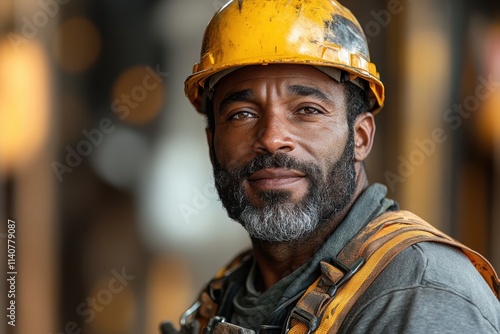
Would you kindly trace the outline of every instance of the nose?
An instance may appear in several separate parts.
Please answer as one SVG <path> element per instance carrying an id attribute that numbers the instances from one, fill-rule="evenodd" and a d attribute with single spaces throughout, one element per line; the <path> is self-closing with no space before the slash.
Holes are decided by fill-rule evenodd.
<path id="1" fill-rule="evenodd" d="M 292 124 L 286 120 L 286 116 L 281 116 L 274 114 L 268 114 L 260 119 L 257 133 L 255 141 L 253 144 L 254 151 L 260 154 L 274 154 L 279 152 L 282 153 L 287 153 L 295 149 L 296 143 L 292 134 Z"/>

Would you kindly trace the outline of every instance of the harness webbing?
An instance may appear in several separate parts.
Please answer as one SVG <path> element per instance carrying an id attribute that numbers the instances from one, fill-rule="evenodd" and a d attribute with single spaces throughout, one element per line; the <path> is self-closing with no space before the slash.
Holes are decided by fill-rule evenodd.
<path id="1" fill-rule="evenodd" d="M 288 316 L 286 327 L 288 334 L 309 334 L 313 332 L 319 334 L 336 333 L 350 310 L 356 302 L 394 257 L 411 245 L 421 242 L 438 242 L 453 246 L 462 250 L 485 280 L 500 301 L 500 280 L 490 263 L 478 253 L 456 241 L 409 211 L 397 211 L 395 212 L 386 212 L 371 222 L 341 250 L 337 257 L 329 262 L 321 262 L 320 267 L 322 274 L 306 291 Z M 246 252 L 235 259 L 232 263 L 222 270 L 200 295 L 198 302 L 181 319 L 181 324 L 185 332 L 194 334 L 203 332 L 208 325 L 210 331 L 221 318 L 219 317 L 230 301 L 226 295 L 231 290 L 228 282 L 245 273 L 242 267 L 247 266 L 252 252 Z"/>
<path id="2" fill-rule="evenodd" d="M 432 226 L 417 216 L 407 211 L 385 213 L 373 221 L 356 237 L 350 241 L 334 260 L 332 264 L 325 262 L 321 263 L 322 275 L 308 288 L 291 313 L 287 322 L 289 329 L 289 334 L 302 334 L 314 332 L 319 334 L 336 333 L 351 308 L 385 267 L 395 256 L 408 247 L 416 243 L 427 241 L 438 242 L 457 247 L 463 251 L 488 284 L 496 296 L 500 299 L 500 281 L 491 264 L 478 253 L 461 244 Z M 345 276 L 349 276 L 349 280 L 343 280 Z"/>

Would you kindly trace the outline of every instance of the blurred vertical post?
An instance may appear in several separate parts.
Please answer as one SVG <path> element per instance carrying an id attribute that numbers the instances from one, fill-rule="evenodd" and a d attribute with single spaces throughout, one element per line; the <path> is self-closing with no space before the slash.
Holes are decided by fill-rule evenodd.
<path id="1" fill-rule="evenodd" d="M 500 202 L 500 126 L 499 121 L 495 123 L 496 133 L 494 147 L 494 190 L 492 204 L 493 202 L 493 211 L 491 223 L 492 224 L 491 228 L 492 232 L 490 237 L 491 259 L 492 264 L 497 271 L 500 272 L 500 205 L 498 205 Z M 499 104 L 494 112 L 500 111 L 500 93 L 497 92 Z"/>
<path id="2" fill-rule="evenodd" d="M 402 138 L 402 153 L 399 157 L 399 169 L 404 181 L 401 197 L 401 206 L 416 212 L 437 227 L 449 232 L 449 218 L 442 209 L 445 205 L 443 168 L 446 164 L 444 154 L 447 143 L 447 137 L 442 128 L 442 113 L 448 102 L 450 67 L 450 44 L 449 40 L 450 28 L 449 18 L 445 15 L 447 7 L 452 5 L 447 1 L 439 2 L 439 6 L 434 0 L 417 1 L 407 3 L 408 10 L 402 12 L 406 19 L 406 35 L 404 39 L 405 61 L 403 74 L 406 84 L 401 89 L 400 105 L 402 134 L 406 134 Z M 421 21 L 425 17 L 425 24 Z"/>
<path id="3" fill-rule="evenodd" d="M 7 296 L 6 271 L 5 269 L 7 265 L 7 244 L 6 246 L 8 211 L 10 197 L 9 182 L 7 176 L 6 167 L 4 162 L 5 158 L 3 154 L 3 146 L 7 138 L 3 138 L 0 132 L 0 220 L 0 286 L 0 310 L 6 310 L 7 306 Z M 7 0 L 0 2 L 0 40 L 2 39 L 9 23 L 11 19 L 12 3 L 13 0 Z M 7 320 L 0 321 L 0 333 L 7 333 Z M 2 117 L 4 111 L 0 110 L 0 120 Z M 3 313 L 1 317 L 5 317 Z"/>
<path id="4" fill-rule="evenodd" d="M 486 105 L 486 111 L 490 116 L 485 118 L 490 120 L 492 137 L 493 145 L 493 189 L 491 229 L 491 233 L 489 242 L 490 246 L 491 261 L 496 270 L 500 273 L 500 179 L 500 117 L 499 113 L 500 109 L 500 22 L 495 19 L 489 30 L 487 46 L 487 64 L 488 72 L 492 78 L 494 93 L 490 100 Z M 496 13 L 496 17 L 500 17 L 500 10 Z"/>
<path id="5" fill-rule="evenodd" d="M 5 182 L 11 184 L 12 208 L 7 212 L 8 218 L 16 222 L 15 240 L 16 250 L 16 290 L 15 297 L 16 313 L 15 326 L 6 326 L 6 333 L 53 333 L 57 321 L 58 286 L 57 264 L 58 260 L 57 251 L 58 239 L 56 231 L 55 190 L 54 178 L 50 164 L 54 158 L 54 131 L 52 122 L 54 113 L 51 100 L 53 84 L 50 62 L 47 53 L 47 45 L 50 41 L 52 29 L 57 19 L 55 7 L 47 7 L 47 3 L 28 0 L 2 0 L 1 9 L 8 8 L 3 14 L 8 24 L 1 28 L 0 50 L 0 170 L 4 171 Z M 2 325 L 6 322 L 4 313 Z"/>

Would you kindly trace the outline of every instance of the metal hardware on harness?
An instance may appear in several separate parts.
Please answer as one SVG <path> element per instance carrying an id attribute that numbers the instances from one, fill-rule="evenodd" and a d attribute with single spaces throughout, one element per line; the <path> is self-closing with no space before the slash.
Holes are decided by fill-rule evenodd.
<path id="1" fill-rule="evenodd" d="M 184 327 L 188 324 L 188 318 L 194 314 L 201 306 L 201 302 L 199 301 L 197 301 L 188 309 L 182 314 L 179 321 L 181 326 Z"/>
<path id="2" fill-rule="evenodd" d="M 209 325 L 210 329 L 206 328 L 213 334 L 255 334 L 255 331 L 251 329 L 245 328 L 228 322 L 222 321 L 217 321 L 221 319 L 214 319 L 214 324 Z M 219 317 L 213 317 L 216 318 L 221 318 Z"/>
<path id="3" fill-rule="evenodd" d="M 319 320 L 316 316 L 311 314 L 300 307 L 296 306 L 289 315 L 287 319 L 286 326 L 286 334 L 290 330 L 292 318 L 304 324 L 308 327 L 306 334 L 310 334 L 318 328 L 319 324 Z"/>
<path id="4" fill-rule="evenodd" d="M 360 258 L 354 262 L 354 264 L 349 268 L 340 262 L 335 258 L 331 259 L 331 264 L 342 271 L 344 275 L 338 282 L 333 284 L 327 291 L 327 293 L 331 298 L 335 295 L 339 287 L 346 283 L 351 277 L 361 269 L 365 262 L 365 258 Z"/>
<path id="5" fill-rule="evenodd" d="M 215 316 L 210 319 L 206 328 L 204 332 L 204 334 L 212 334 L 215 327 L 218 323 L 223 323 L 227 320 L 223 317 L 219 316 Z"/>

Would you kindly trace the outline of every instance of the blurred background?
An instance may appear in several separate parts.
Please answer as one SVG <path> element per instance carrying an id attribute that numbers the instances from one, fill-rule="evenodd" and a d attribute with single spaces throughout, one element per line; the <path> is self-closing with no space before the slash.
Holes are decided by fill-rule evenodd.
<path id="1" fill-rule="evenodd" d="M 244 230 L 226 217 L 213 188 L 203 121 L 183 95 L 183 82 L 198 58 L 203 30 L 210 17 L 224 4 L 224 0 L 0 0 L 0 263 L 2 275 L 7 267 L 7 219 L 16 221 L 16 327 L 8 326 L 2 313 L 0 333 L 52 333 L 129 334 L 156 333 L 160 320 L 176 320 L 195 298 L 202 284 L 216 273 L 217 269 L 250 244 Z M 376 144 L 367 165 L 371 181 L 388 185 L 388 196 L 489 258 L 498 271 L 500 266 L 500 9 L 499 0 L 376 0 L 364 1 L 344 0 L 365 29 L 372 55 L 388 91 L 386 106 L 377 119 Z M 0 309 L 5 310 L 8 302 L 5 276 L 0 281 Z"/>

